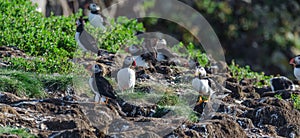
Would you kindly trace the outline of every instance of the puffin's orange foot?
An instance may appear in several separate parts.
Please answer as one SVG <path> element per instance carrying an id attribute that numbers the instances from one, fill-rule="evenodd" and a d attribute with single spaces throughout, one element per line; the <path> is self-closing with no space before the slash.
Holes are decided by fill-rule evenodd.
<path id="1" fill-rule="evenodd" d="M 199 104 L 199 105 L 203 103 L 204 101 L 203 102 L 202 96 L 200 96 L 198 101 L 197 104 Z"/>

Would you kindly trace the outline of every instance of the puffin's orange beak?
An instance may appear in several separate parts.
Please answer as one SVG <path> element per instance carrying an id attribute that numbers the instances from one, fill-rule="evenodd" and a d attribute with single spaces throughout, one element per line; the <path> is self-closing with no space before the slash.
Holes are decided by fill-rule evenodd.
<path id="1" fill-rule="evenodd" d="M 294 65 L 295 65 L 295 59 L 293 57 L 289 62 L 289 64 Z"/>

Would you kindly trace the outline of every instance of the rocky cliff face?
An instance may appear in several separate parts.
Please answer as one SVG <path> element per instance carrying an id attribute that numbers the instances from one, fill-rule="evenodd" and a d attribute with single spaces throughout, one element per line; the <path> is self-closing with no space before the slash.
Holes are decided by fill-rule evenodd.
<path id="1" fill-rule="evenodd" d="M 214 79 L 219 83 L 232 92 L 217 103 L 212 101 L 200 104 L 196 104 L 198 93 L 193 90 L 190 83 L 191 73 L 189 69 L 185 70 L 181 68 L 170 68 L 166 67 L 168 71 L 157 73 L 146 70 L 137 70 L 138 82 L 135 91 L 144 92 L 145 94 L 135 101 L 127 97 L 122 97 L 115 102 L 110 102 L 106 105 L 91 102 L 93 97 L 84 96 L 84 94 L 61 92 L 45 99 L 35 99 L 21 98 L 9 92 L 0 92 L 0 125 L 26 128 L 32 133 L 40 137 L 149 137 L 165 137 L 169 138 L 178 137 L 285 137 L 295 138 L 300 137 L 300 111 L 295 109 L 293 100 L 291 99 L 292 95 L 300 95 L 300 90 L 281 90 L 272 92 L 270 86 L 266 86 L 259 88 L 254 85 L 257 79 L 244 79 L 239 81 L 232 77 L 229 72 L 218 74 L 208 74 L 208 77 Z M 151 97 L 147 100 L 141 101 L 142 98 L 153 94 L 153 89 L 158 89 L 167 91 L 174 94 L 180 99 L 185 99 L 187 106 L 171 106 L 168 108 L 160 106 L 164 98 L 155 100 Z M 108 75 L 113 77 L 113 73 L 116 69 L 114 63 L 111 61 L 115 55 L 109 54 L 98 59 L 97 61 L 107 65 Z M 176 108 L 188 108 L 195 111 L 195 115 L 198 119 L 191 121 L 189 117 L 183 116 L 175 112 Z M 150 83 L 155 79 L 160 85 L 144 85 Z M 151 77 L 143 77 L 145 73 Z M 210 108 L 217 104 L 217 108 Z M 1 136 L 9 136 L 6 134 L 1 134 Z M 277 98 L 279 94 L 283 98 Z M 125 93 L 118 93 L 121 95 Z"/>
<path id="2" fill-rule="evenodd" d="M 89 102 L 82 103 L 75 100 L 69 101 L 62 98 L 60 99 L 51 98 L 47 99 L 22 99 L 10 93 L 1 92 L 0 97 L 1 106 L 0 119 L 1 126 L 13 126 L 27 128 L 34 134 L 40 137 L 136 137 L 286 137 L 295 138 L 300 136 L 300 114 L 299 110 L 294 109 L 293 105 L 290 99 L 280 99 L 269 96 L 262 96 L 258 98 L 245 98 L 242 100 L 238 100 L 229 96 L 224 99 L 217 112 L 211 118 L 194 122 L 189 122 L 186 118 L 171 116 L 152 117 L 145 113 L 156 107 L 144 107 L 136 105 L 125 104 L 121 106 L 122 110 L 127 113 L 125 116 L 120 114 L 112 104 L 106 105 L 96 104 Z M 194 110 L 199 111 L 205 106 L 197 105 Z M 299 93 L 299 91 L 285 91 L 288 95 L 294 93 Z"/>

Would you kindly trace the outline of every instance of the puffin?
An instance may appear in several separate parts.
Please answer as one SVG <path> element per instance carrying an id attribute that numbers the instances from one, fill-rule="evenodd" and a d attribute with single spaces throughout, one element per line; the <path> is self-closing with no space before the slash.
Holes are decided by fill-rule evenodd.
<path id="1" fill-rule="evenodd" d="M 300 81 L 300 55 L 295 56 L 297 57 L 292 58 L 289 62 L 290 64 L 294 66 L 294 75 L 298 81 L 299 79 Z"/>
<path id="2" fill-rule="evenodd" d="M 99 14 L 100 8 L 97 4 L 93 3 L 91 3 L 88 8 L 89 8 L 90 12 L 88 15 L 88 19 L 90 23 L 93 27 L 98 28 L 105 29 L 104 25 L 104 21 L 103 17 Z"/>
<path id="3" fill-rule="evenodd" d="M 167 48 L 167 41 L 164 39 L 157 39 L 157 41 L 155 47 L 155 48 L 157 52 L 157 58 L 156 58 L 158 62 L 165 61 L 163 60 L 168 60 L 175 57 L 174 53 L 172 52 L 168 49 Z"/>
<path id="4" fill-rule="evenodd" d="M 129 46 L 129 47 L 125 49 L 125 51 L 130 53 L 133 57 L 136 63 L 137 68 L 138 67 L 142 67 L 147 68 L 151 67 L 151 65 L 156 63 L 156 54 L 154 52 L 150 52 L 140 48 L 136 45 L 133 45 Z"/>
<path id="5" fill-rule="evenodd" d="M 75 39 L 80 48 L 82 49 L 84 53 L 88 51 L 90 51 L 94 53 L 98 53 L 99 49 L 98 50 L 97 42 L 93 36 L 87 32 L 85 31 L 84 27 L 85 23 L 83 18 L 81 16 L 76 22 L 76 28 Z"/>
<path id="6" fill-rule="evenodd" d="M 198 93 L 199 91 L 200 96 L 198 102 L 198 104 L 200 104 L 204 102 L 207 102 L 207 100 L 205 101 L 203 101 L 202 96 L 208 96 L 212 95 L 213 91 L 210 86 L 211 86 L 211 81 L 207 78 L 206 77 L 206 72 L 204 68 L 205 67 L 198 66 L 197 68 L 196 66 L 195 77 L 192 81 L 192 86 Z"/>
<path id="7" fill-rule="evenodd" d="M 122 69 L 118 71 L 117 76 L 117 80 L 119 89 L 122 91 L 126 90 L 131 88 L 133 93 L 136 79 L 135 71 L 130 67 L 135 67 L 136 65 L 136 63 L 133 57 L 129 56 L 127 56 L 126 58 L 125 56 L 123 67 Z"/>
<path id="8" fill-rule="evenodd" d="M 94 99 L 96 103 L 103 103 L 107 104 L 109 99 L 117 99 L 116 93 L 115 92 L 112 86 L 109 82 L 108 80 L 103 77 L 105 70 L 104 65 L 103 65 L 99 63 L 92 65 L 92 67 L 88 67 L 88 68 L 92 68 L 93 73 L 92 74 L 89 80 L 89 84 L 91 88 L 95 95 Z"/>
<path id="9" fill-rule="evenodd" d="M 274 93 L 274 91 L 283 90 L 294 90 L 295 88 L 295 87 L 292 81 L 286 77 L 284 76 L 278 76 L 280 77 L 275 77 L 270 79 L 271 88 Z"/>

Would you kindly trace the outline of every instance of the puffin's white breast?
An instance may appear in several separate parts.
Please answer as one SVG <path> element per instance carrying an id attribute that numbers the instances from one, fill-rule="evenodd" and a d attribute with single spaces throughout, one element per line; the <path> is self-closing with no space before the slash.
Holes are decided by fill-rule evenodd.
<path id="1" fill-rule="evenodd" d="M 166 60 L 165 59 L 164 55 L 160 52 L 157 52 L 157 59 L 156 57 L 157 61 L 161 62 L 160 61 Z"/>
<path id="2" fill-rule="evenodd" d="M 94 83 L 94 78 L 92 76 L 89 80 L 89 85 L 94 93 L 96 94 L 100 94 L 96 91 L 98 90 L 93 89 L 95 88 Z"/>
<path id="3" fill-rule="evenodd" d="M 89 14 L 88 18 L 92 26 L 97 27 L 101 27 L 99 28 L 105 29 L 104 25 L 103 24 L 104 20 L 103 19 L 100 15 L 96 14 L 89 13 Z"/>
<path id="4" fill-rule="evenodd" d="M 299 79 L 300 81 L 300 68 L 294 68 L 294 74 L 298 81 Z"/>
<path id="5" fill-rule="evenodd" d="M 120 70 L 117 74 L 117 78 L 119 87 L 121 90 L 130 88 L 134 86 L 135 84 L 135 73 L 132 69 L 128 68 L 124 68 Z"/>
<path id="6" fill-rule="evenodd" d="M 211 90 L 211 89 L 209 85 L 209 83 L 207 79 L 203 79 L 195 78 L 192 80 L 192 86 L 196 91 L 202 93 L 200 94 L 209 95 Z"/>
<path id="7" fill-rule="evenodd" d="M 145 62 L 141 56 L 134 56 L 134 59 L 136 63 L 136 66 L 141 67 L 149 68 L 148 63 Z"/>

